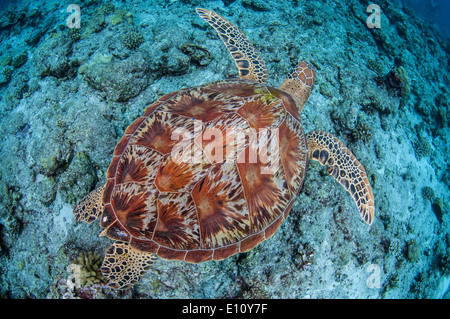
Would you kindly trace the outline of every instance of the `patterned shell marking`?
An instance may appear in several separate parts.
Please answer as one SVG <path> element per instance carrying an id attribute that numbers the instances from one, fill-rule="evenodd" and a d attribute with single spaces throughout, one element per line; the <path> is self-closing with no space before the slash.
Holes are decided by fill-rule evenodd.
<path id="1" fill-rule="evenodd" d="M 224 259 L 234 254 L 247 251 L 272 235 L 286 218 L 303 183 L 307 161 L 306 141 L 299 114 L 294 102 L 290 96 L 274 88 L 244 80 L 227 80 L 175 92 L 161 98 L 146 109 L 146 113 L 130 125 L 115 149 L 113 159 L 107 173 L 107 181 L 103 198 L 105 209 L 101 219 L 101 225 L 106 228 L 107 237 L 128 243 L 140 250 L 155 253 L 161 258 L 199 262 Z M 279 149 L 269 147 L 272 141 L 277 143 Z"/>

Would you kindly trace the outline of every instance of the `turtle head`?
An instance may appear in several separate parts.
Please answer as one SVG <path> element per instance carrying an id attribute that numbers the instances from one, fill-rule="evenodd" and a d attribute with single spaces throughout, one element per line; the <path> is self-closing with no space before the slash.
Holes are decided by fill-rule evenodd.
<path id="1" fill-rule="evenodd" d="M 315 78 L 315 70 L 312 65 L 306 62 L 302 61 L 298 65 L 295 69 L 291 71 L 287 77 L 283 82 L 279 88 L 281 90 L 291 95 L 295 100 L 299 109 L 299 112 L 301 112 L 310 94 L 314 84 Z"/>

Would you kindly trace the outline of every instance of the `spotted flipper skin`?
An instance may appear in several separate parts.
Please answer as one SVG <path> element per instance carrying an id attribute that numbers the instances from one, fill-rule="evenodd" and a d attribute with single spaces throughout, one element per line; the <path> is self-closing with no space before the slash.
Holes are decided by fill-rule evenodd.
<path id="1" fill-rule="evenodd" d="M 224 18 L 216 13 L 206 9 L 198 8 L 196 10 L 199 15 L 215 29 L 229 51 L 233 58 L 239 71 L 239 77 L 243 79 L 247 79 L 264 84 L 267 80 L 267 70 L 264 62 L 256 50 L 244 34 L 236 27 Z"/>
<path id="2" fill-rule="evenodd" d="M 128 243 L 122 242 L 116 242 L 108 248 L 101 268 L 102 274 L 109 280 L 108 285 L 113 288 L 121 290 L 129 288 L 134 284 L 146 273 L 157 258 L 156 258 L 155 254 L 147 252 L 142 252 L 132 247 Z"/>
<path id="3" fill-rule="evenodd" d="M 368 224 L 372 224 L 374 216 L 374 197 L 364 168 L 349 149 L 340 141 L 335 137 L 328 133 L 320 131 L 314 131 L 307 134 L 307 140 L 309 152 L 309 158 L 317 161 L 323 165 L 328 165 L 328 174 L 332 175 L 352 196 L 364 221 Z"/>
<path id="4" fill-rule="evenodd" d="M 99 187 L 90 193 L 86 196 L 78 203 L 74 209 L 75 221 L 83 221 L 90 224 L 94 221 L 100 216 L 103 211 L 104 207 L 103 200 L 103 195 L 104 187 Z"/>

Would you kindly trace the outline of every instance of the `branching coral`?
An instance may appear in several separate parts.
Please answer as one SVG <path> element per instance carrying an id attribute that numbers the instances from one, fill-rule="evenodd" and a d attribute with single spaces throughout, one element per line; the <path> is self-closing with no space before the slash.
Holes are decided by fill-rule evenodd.
<path id="1" fill-rule="evenodd" d="M 76 288 L 87 287 L 96 284 L 103 284 L 106 280 L 101 273 L 102 257 L 92 252 L 83 253 L 83 252 L 78 255 L 68 267 L 67 269 L 71 274 L 72 281 Z"/>
<path id="2" fill-rule="evenodd" d="M 370 128 L 365 121 L 361 123 L 358 123 L 355 128 L 351 132 L 351 136 L 354 141 L 360 140 L 364 142 L 365 143 L 369 142 L 372 138 L 372 133 Z"/>
<path id="3" fill-rule="evenodd" d="M 123 43 L 127 48 L 131 49 L 135 49 L 139 47 L 144 41 L 142 34 L 136 31 L 130 31 L 125 35 L 123 39 Z"/>
<path id="4" fill-rule="evenodd" d="M 61 117 L 60 115 L 59 115 L 56 120 L 56 126 L 62 128 L 66 128 L 67 126 L 65 122 Z"/>
<path id="5" fill-rule="evenodd" d="M 73 41 L 76 41 L 80 40 L 81 36 L 81 32 L 80 28 L 72 28 L 68 30 L 69 36 Z"/>
<path id="6" fill-rule="evenodd" d="M 66 278 L 59 276 L 55 279 L 54 284 L 50 286 L 50 291 L 46 298 L 79 299 L 102 299 L 114 297 L 110 288 L 105 284 L 106 280 L 102 275 L 100 270 L 102 262 L 102 257 L 92 252 L 82 252 L 73 258 L 72 263 L 68 265 L 67 270 L 69 274 Z"/>

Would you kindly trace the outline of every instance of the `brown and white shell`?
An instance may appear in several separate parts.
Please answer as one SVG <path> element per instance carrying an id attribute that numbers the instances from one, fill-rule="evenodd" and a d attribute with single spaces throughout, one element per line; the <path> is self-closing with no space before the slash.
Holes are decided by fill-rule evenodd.
<path id="1" fill-rule="evenodd" d="M 240 79 L 222 81 L 178 91 L 164 96 L 146 109 L 145 113 L 130 125 L 115 149 L 113 159 L 108 170 L 103 200 L 105 208 L 101 218 L 101 225 L 106 228 L 106 235 L 115 240 L 127 242 L 139 250 L 154 253 L 163 259 L 180 260 L 195 263 L 211 260 L 221 260 L 237 253 L 247 251 L 273 235 L 287 217 L 304 181 L 308 158 L 306 140 L 299 112 L 293 99 L 287 94 L 275 88 Z M 278 150 L 269 147 L 271 139 L 276 139 Z M 260 142 L 264 131 L 267 144 Z M 246 138 L 237 139 L 243 131 Z"/>

